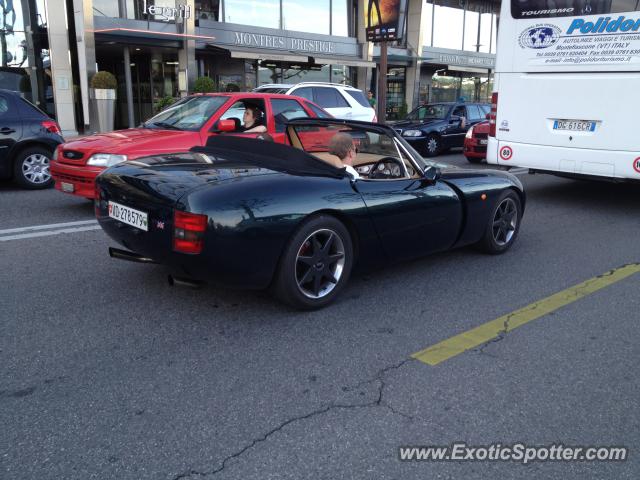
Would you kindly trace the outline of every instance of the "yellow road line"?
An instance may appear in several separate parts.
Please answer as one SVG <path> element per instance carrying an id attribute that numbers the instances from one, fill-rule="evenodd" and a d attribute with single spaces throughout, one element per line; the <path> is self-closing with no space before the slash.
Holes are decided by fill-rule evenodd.
<path id="1" fill-rule="evenodd" d="M 539 318 L 595 292 L 626 278 L 640 271 L 640 264 L 629 264 L 610 271 L 540 300 L 520 309 L 438 343 L 411 355 L 412 358 L 433 366 L 509 332 L 531 321 Z"/>

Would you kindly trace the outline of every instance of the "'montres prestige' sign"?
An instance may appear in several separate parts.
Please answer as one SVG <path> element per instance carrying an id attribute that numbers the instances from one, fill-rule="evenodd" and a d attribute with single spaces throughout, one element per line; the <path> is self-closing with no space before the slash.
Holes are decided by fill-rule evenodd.
<path id="1" fill-rule="evenodd" d="M 263 48 L 272 48 L 282 50 L 330 54 L 336 52 L 336 43 L 329 41 L 317 40 L 261 34 L 241 32 L 234 32 L 234 45 Z"/>
<path id="2" fill-rule="evenodd" d="M 147 0 L 143 0 L 143 13 L 147 14 L 166 21 L 178 18 L 189 19 L 192 15 L 192 5 L 179 5 L 175 7 L 168 7 L 156 5 L 147 5 Z"/>

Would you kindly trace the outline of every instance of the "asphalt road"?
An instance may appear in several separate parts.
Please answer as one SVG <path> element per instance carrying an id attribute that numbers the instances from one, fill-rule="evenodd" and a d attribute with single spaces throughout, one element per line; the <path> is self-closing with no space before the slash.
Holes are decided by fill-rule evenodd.
<path id="1" fill-rule="evenodd" d="M 625 264 L 640 262 L 639 221 L 640 187 L 593 183 L 521 174 L 529 199 L 518 242 L 505 256 L 487 256 L 467 248 L 355 277 L 337 303 L 319 312 L 293 312 L 263 293 L 231 291 L 207 287 L 197 290 L 168 287 L 165 268 L 118 261 L 108 258 L 109 239 L 99 230 L 91 230 L 92 204 L 51 190 L 28 192 L 0 183 L 0 230 L 73 222 L 70 233 L 25 237 L 25 233 L 48 232 L 51 228 L 0 234 L 0 478 L 13 479 L 403 479 L 636 479 L 640 477 L 639 274 L 633 275 L 434 367 L 411 358 L 413 353 Z M 626 462 L 400 462 L 398 446 L 449 445 L 455 441 L 477 446 L 495 444 L 625 446 L 630 449 Z M 457 152 L 439 159 L 468 167 Z M 2 236 L 19 236 L 4 242 Z"/>

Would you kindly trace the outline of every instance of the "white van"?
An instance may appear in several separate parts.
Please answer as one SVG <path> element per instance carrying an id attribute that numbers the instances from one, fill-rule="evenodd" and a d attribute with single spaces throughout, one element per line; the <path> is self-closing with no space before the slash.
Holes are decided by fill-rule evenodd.
<path id="1" fill-rule="evenodd" d="M 640 90 L 640 11 L 639 2 L 626 0 L 566 0 L 561 4 L 552 0 L 504 0 L 502 4 L 497 48 L 496 69 L 487 155 L 487 163 L 524 167 L 534 171 L 574 177 L 596 177 L 614 179 L 640 179 L 640 140 L 635 112 Z"/>

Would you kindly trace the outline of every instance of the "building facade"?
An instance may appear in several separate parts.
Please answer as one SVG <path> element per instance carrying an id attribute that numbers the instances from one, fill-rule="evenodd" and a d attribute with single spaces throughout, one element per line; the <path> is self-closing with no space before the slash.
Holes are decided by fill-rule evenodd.
<path id="1" fill-rule="evenodd" d="M 116 128 L 124 128 L 137 125 L 152 115 L 163 98 L 183 96 L 191 91 L 197 76 L 210 76 L 220 91 L 249 90 L 265 83 L 297 83 L 303 81 L 323 81 L 350 84 L 376 93 L 379 48 L 365 40 L 365 0 L 128 0 L 0 0 L 0 45 L 2 52 L 0 75 L 3 87 L 21 91 L 41 107 L 56 117 L 66 134 L 95 130 L 95 121 L 92 117 L 90 79 L 99 69 L 109 71 L 118 78 Z M 453 100 L 463 97 L 469 100 L 487 100 L 490 95 L 496 43 L 498 4 L 490 1 L 468 0 L 402 0 L 402 39 L 390 44 L 387 70 L 388 101 L 387 118 L 396 118 L 421 102 Z"/>

